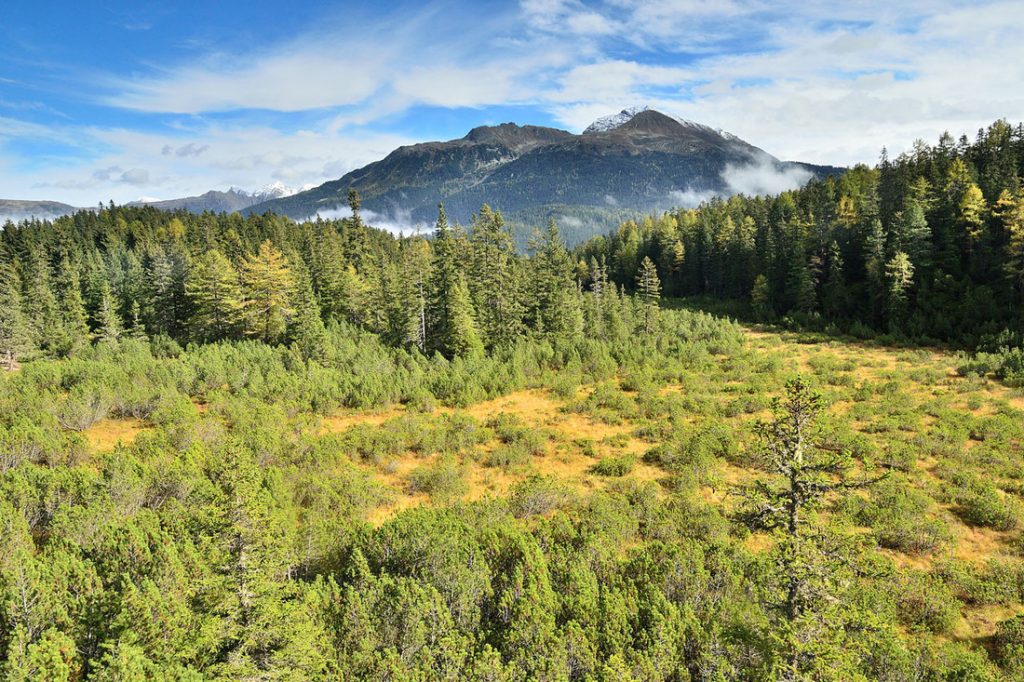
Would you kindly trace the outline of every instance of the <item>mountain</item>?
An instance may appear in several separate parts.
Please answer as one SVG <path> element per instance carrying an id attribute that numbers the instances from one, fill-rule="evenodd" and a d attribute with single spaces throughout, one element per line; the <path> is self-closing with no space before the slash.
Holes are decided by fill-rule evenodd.
<path id="1" fill-rule="evenodd" d="M 293 195 L 296 191 L 279 182 L 275 182 L 254 192 L 249 192 L 233 187 L 226 191 L 211 190 L 201 195 L 176 199 L 152 201 L 148 200 L 140 200 L 130 205 L 147 205 L 163 210 L 175 210 L 182 209 L 197 213 L 208 211 L 219 213 L 224 212 L 230 213 L 243 210 L 251 206 Z"/>
<path id="2" fill-rule="evenodd" d="M 63 203 L 52 201 L 6 200 L 0 198 L 0 225 L 7 221 L 18 222 L 29 219 L 50 220 L 73 213 L 80 209 Z"/>
<path id="3" fill-rule="evenodd" d="M 251 206 L 246 212 L 274 211 L 300 219 L 344 209 L 350 187 L 359 190 L 369 222 L 429 226 L 435 221 L 438 202 L 444 202 L 449 218 L 465 223 L 484 202 L 504 212 L 510 222 L 542 223 L 548 216 L 559 219 L 567 233 L 579 232 L 579 239 L 604 230 L 627 215 L 696 203 L 716 195 L 772 193 L 799 186 L 811 178 L 836 172 L 840 169 L 782 161 L 729 133 L 640 107 L 597 120 L 580 135 L 553 128 L 510 123 L 474 128 L 462 139 L 402 146 L 383 159 L 312 189 Z"/>

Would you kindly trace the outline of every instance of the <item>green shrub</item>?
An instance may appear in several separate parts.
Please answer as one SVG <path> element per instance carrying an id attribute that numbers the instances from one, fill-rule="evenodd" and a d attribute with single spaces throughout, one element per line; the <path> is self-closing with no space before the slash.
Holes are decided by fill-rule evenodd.
<path id="1" fill-rule="evenodd" d="M 590 471 L 595 474 L 608 477 L 621 477 L 630 473 L 635 466 L 637 460 L 631 455 L 623 455 L 612 457 L 604 457 L 591 467 Z"/>
<path id="2" fill-rule="evenodd" d="M 996 661 L 1006 668 L 1013 671 L 1024 671 L 1024 613 L 1003 621 L 998 624 L 992 643 Z"/>
<path id="3" fill-rule="evenodd" d="M 521 518 L 538 515 L 543 515 L 560 508 L 567 504 L 571 498 L 571 494 L 565 486 L 554 478 L 534 475 L 512 486 L 509 497 L 509 505 L 514 516 Z"/>
<path id="4" fill-rule="evenodd" d="M 949 588 L 937 577 L 929 574 L 917 572 L 906 573 L 899 583 L 897 600 L 899 608 L 898 612 L 901 622 L 909 628 L 921 629 L 937 634 L 949 634 L 960 618 L 959 603 Z"/>
<path id="5" fill-rule="evenodd" d="M 992 528 L 1003 531 L 1012 530 L 1017 527 L 1020 521 L 1020 513 L 1019 506 L 1014 500 L 991 485 L 986 483 L 969 490 L 961 497 L 957 511 L 958 515 L 966 522 L 972 525 Z"/>
<path id="6" fill-rule="evenodd" d="M 408 488 L 411 493 L 425 492 L 434 498 L 444 501 L 459 497 L 467 492 L 468 486 L 465 480 L 465 470 L 450 458 L 442 458 L 432 463 L 419 466 L 411 471 L 408 478 Z"/>

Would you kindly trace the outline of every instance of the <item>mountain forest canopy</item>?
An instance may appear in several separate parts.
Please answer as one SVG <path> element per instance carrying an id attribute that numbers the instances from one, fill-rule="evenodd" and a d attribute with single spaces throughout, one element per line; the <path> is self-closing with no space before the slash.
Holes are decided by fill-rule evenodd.
<path id="1" fill-rule="evenodd" d="M 464 227 L 439 208 L 432 237 L 391 235 L 364 222 L 360 193 L 346 187 L 350 218 L 299 222 L 270 212 L 245 216 L 113 205 L 48 221 L 6 223 L 0 237 L 0 675 L 11 680 L 389 679 L 394 680 L 1024 680 L 1024 127 L 999 120 L 972 140 L 950 138 L 774 196 L 737 196 L 649 216 L 569 250 L 555 221 L 534 231 L 523 253 L 501 213 L 484 204 Z M 753 327 L 697 309 L 703 306 L 778 325 Z"/>

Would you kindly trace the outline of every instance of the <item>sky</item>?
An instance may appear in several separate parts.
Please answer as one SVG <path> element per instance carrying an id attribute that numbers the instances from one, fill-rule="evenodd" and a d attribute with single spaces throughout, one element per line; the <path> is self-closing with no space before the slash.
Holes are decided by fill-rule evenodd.
<path id="1" fill-rule="evenodd" d="M 530 0 L 495 2 L 488 0 L 300 2 L 215 0 L 2 0 L 0 32 L 0 199 L 50 199 L 78 206 L 181 197 L 233 186 L 252 190 L 278 181 L 296 188 L 320 184 L 380 158 L 401 144 L 461 137 L 472 127 L 509 121 L 581 131 L 596 118 L 637 104 L 727 130 L 783 159 L 838 165 L 875 162 L 883 145 L 893 156 L 920 139 L 933 143 L 943 131 L 970 135 L 999 118 L 1024 120 L 1024 0 L 1006 2 L 717 0 Z"/>

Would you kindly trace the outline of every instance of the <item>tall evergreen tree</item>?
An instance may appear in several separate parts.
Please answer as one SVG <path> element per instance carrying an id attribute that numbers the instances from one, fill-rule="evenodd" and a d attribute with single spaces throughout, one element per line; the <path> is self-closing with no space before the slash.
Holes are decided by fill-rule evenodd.
<path id="1" fill-rule="evenodd" d="M 304 358 L 322 361 L 326 355 L 327 345 L 327 335 L 320 309 L 313 291 L 310 277 L 305 267 L 298 263 L 293 267 L 294 285 L 292 305 L 294 313 L 288 328 L 289 339 L 299 350 Z"/>
<path id="2" fill-rule="evenodd" d="M 914 266 L 906 253 L 899 250 L 886 265 L 887 298 L 886 309 L 889 327 L 895 332 L 901 329 L 908 310 L 908 295 L 912 284 L 914 273 Z"/>
<path id="3" fill-rule="evenodd" d="M 0 356 L 7 370 L 13 371 L 20 356 L 31 348 L 31 331 L 25 318 L 22 303 L 20 278 L 15 267 L 9 263 L 0 263 Z"/>
<path id="4" fill-rule="evenodd" d="M 652 333 L 656 323 L 660 297 L 660 283 L 655 264 L 646 256 L 641 263 L 636 281 L 637 291 L 642 307 L 642 331 L 646 334 Z"/>
<path id="5" fill-rule="evenodd" d="M 227 258 L 218 249 L 211 249 L 193 262 L 185 284 L 186 292 L 192 302 L 193 312 L 190 322 L 192 337 L 200 341 L 213 341 L 231 337 L 238 328 L 243 307 L 242 293 L 238 273 Z"/>
<path id="6" fill-rule="evenodd" d="M 123 335 L 124 327 L 117 309 L 117 305 L 109 284 L 104 281 L 100 286 L 97 336 L 102 341 L 116 341 Z"/>
<path id="7" fill-rule="evenodd" d="M 78 265 L 66 256 L 62 262 L 59 272 L 60 310 L 61 328 L 58 354 L 65 356 L 73 355 L 89 343 L 90 335 L 86 311 L 81 288 Z"/>
<path id="8" fill-rule="evenodd" d="M 842 649 L 844 612 L 838 606 L 842 582 L 836 579 L 840 573 L 848 570 L 841 548 L 833 537 L 815 525 L 816 513 L 826 496 L 835 492 L 871 485 L 881 478 L 877 476 L 854 481 L 849 476 L 854 464 L 847 451 L 824 447 L 814 424 L 824 408 L 822 398 L 801 377 L 787 383 L 785 397 L 772 400 L 773 418 L 755 426 L 762 443 L 761 455 L 765 469 L 778 477 L 760 481 L 739 489 L 744 500 L 741 515 L 752 527 L 773 532 L 777 540 L 773 552 L 776 575 L 769 577 L 766 585 L 769 602 L 776 608 L 778 629 L 773 637 L 779 646 L 779 660 L 772 679 L 791 681 L 821 679 L 832 663 L 829 659 Z"/>
<path id="9" fill-rule="evenodd" d="M 475 314 L 467 285 L 462 276 L 458 276 L 451 290 L 448 305 L 449 325 L 445 343 L 446 348 L 452 356 L 474 357 L 482 354 L 484 350 L 475 319 Z"/>
<path id="10" fill-rule="evenodd" d="M 242 262 L 241 279 L 243 287 L 243 316 L 246 333 L 268 343 L 275 343 L 281 339 L 293 310 L 291 306 L 291 297 L 293 289 L 293 279 L 286 258 L 268 239 L 260 244 L 258 252 L 249 256 Z"/>
<path id="11" fill-rule="evenodd" d="M 550 220 L 546 232 L 535 235 L 532 244 L 534 253 L 531 262 L 531 293 L 529 315 L 533 328 L 538 332 L 557 338 L 577 338 L 583 331 L 583 319 L 578 289 L 573 277 L 572 260 L 562 240 L 555 222 Z"/>
<path id="12" fill-rule="evenodd" d="M 501 215 L 485 204 L 478 215 L 474 217 L 470 238 L 471 254 L 471 269 L 468 282 L 477 314 L 477 320 L 482 338 L 488 348 L 510 345 L 523 331 L 523 309 L 514 243 Z"/>
<path id="13" fill-rule="evenodd" d="M 61 332 L 62 326 L 59 308 L 52 284 L 49 265 L 44 251 L 40 248 L 33 248 L 29 252 L 25 262 L 24 291 L 22 302 L 25 317 L 28 325 L 32 343 L 46 351 L 55 352 L 63 336 Z"/>

